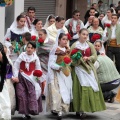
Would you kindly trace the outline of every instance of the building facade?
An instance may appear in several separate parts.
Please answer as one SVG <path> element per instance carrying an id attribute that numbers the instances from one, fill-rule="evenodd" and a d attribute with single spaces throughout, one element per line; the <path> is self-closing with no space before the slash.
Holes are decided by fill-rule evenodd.
<path id="1" fill-rule="evenodd" d="M 72 16 L 72 12 L 76 9 L 77 9 L 81 12 L 81 16 L 80 16 L 82 20 L 84 20 L 84 16 L 87 9 L 89 9 L 92 3 L 96 3 L 99 1 L 97 0 L 14 0 L 14 2 L 11 6 L 4 8 L 5 7 L 0 7 L 0 16 L 3 16 L 1 20 L 0 18 L 0 25 L 1 27 L 0 32 L 1 36 L 0 37 L 0 41 L 3 41 L 3 38 L 6 31 L 7 30 L 18 15 L 23 12 L 27 12 L 27 8 L 30 6 L 34 6 L 36 9 L 36 17 L 40 19 L 45 23 L 45 21 L 47 17 L 49 14 L 53 14 L 58 16 L 62 16 L 66 19 L 71 18 Z M 119 0 L 103 0 L 104 4 L 107 4 L 108 7 L 111 3 L 115 3 L 117 6 L 117 4 Z"/>

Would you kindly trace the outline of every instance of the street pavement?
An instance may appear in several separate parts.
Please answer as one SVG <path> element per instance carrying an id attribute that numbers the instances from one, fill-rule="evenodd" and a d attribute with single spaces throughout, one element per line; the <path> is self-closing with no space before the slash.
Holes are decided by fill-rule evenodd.
<path id="1" fill-rule="evenodd" d="M 87 113 L 87 117 L 83 120 L 120 120 L 120 103 L 119 103 L 115 101 L 114 103 L 106 103 L 106 105 L 107 109 L 105 111 L 92 113 Z M 55 116 L 50 113 L 45 113 L 45 110 L 37 116 L 31 116 L 33 117 L 29 120 L 57 120 L 57 116 Z M 63 119 L 61 120 L 78 120 L 78 119 L 80 120 L 80 118 L 76 117 L 75 114 L 76 113 L 68 113 L 70 114 L 65 114 L 63 115 Z M 16 113 L 13 117 L 12 115 L 12 120 L 22 120 L 22 115 L 19 115 L 16 111 Z M 44 100 L 43 103 L 43 107 L 45 106 L 44 104 Z M 116 93 L 118 89 L 116 89 L 115 91 Z"/>
<path id="2" fill-rule="evenodd" d="M 107 109 L 107 110 L 100 112 L 91 113 L 87 113 L 87 117 L 83 120 L 120 120 L 120 103 L 115 102 L 113 103 L 106 103 Z M 57 118 L 57 116 L 54 116 L 50 113 L 45 113 L 44 111 L 38 116 L 34 116 L 36 117 L 32 116 L 33 117 L 29 120 L 56 120 Z M 62 120 L 78 120 L 79 118 L 75 116 L 75 113 L 68 113 L 70 114 L 65 114 L 64 113 L 63 118 Z M 18 115 L 16 111 L 16 113 L 15 116 L 12 116 L 12 120 L 22 120 L 22 115 Z"/>

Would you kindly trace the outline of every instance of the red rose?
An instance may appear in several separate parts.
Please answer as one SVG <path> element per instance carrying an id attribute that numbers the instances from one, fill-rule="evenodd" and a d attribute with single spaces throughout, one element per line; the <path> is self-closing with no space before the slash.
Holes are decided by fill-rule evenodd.
<path id="1" fill-rule="evenodd" d="M 107 23 L 106 22 L 105 27 L 106 27 L 110 28 L 111 24 Z"/>
<path id="2" fill-rule="evenodd" d="M 10 38 L 6 38 L 6 41 L 10 41 Z"/>
<path id="3" fill-rule="evenodd" d="M 102 37 L 101 36 L 100 34 L 93 34 L 93 36 L 91 38 L 92 42 L 94 42 Z"/>
<path id="4" fill-rule="evenodd" d="M 78 51 L 78 49 L 73 49 L 71 53 L 71 55 L 73 55 L 77 53 Z"/>
<path id="5" fill-rule="evenodd" d="M 39 38 L 38 41 L 40 43 L 44 43 L 44 40 L 41 38 Z"/>
<path id="6" fill-rule="evenodd" d="M 70 64 L 71 63 L 71 59 L 68 57 L 64 57 L 64 63 L 66 64 Z"/>
<path id="7" fill-rule="evenodd" d="M 33 73 L 33 75 L 37 77 L 41 77 L 42 75 L 42 71 L 38 70 L 35 70 Z"/>
<path id="8" fill-rule="evenodd" d="M 66 34 L 68 38 L 68 40 L 72 40 L 72 38 L 70 34 L 68 33 Z"/>
<path id="9" fill-rule="evenodd" d="M 36 40 L 36 36 L 31 36 L 31 40 L 34 41 Z"/>

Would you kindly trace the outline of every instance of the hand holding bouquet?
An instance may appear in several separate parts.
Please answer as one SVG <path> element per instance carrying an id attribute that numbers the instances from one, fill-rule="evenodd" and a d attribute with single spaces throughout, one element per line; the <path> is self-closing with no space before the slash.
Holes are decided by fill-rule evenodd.
<path id="1" fill-rule="evenodd" d="M 42 75 L 43 74 L 41 70 L 36 70 L 33 72 L 33 76 L 36 77 L 37 82 L 38 81 Z"/>

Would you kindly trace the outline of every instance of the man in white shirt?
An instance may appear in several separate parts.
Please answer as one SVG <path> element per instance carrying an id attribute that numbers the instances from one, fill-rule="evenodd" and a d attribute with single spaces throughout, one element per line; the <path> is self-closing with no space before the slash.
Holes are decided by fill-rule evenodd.
<path id="1" fill-rule="evenodd" d="M 112 21 L 111 26 L 106 27 L 103 34 L 103 40 L 106 41 L 107 41 L 107 49 L 106 53 L 108 56 L 109 57 L 113 60 L 115 56 L 115 61 L 116 67 L 119 73 L 120 73 L 120 61 L 119 63 L 120 57 L 120 25 L 118 23 L 118 16 L 115 14 L 113 14 L 112 17 Z"/>
<path id="2" fill-rule="evenodd" d="M 83 23 L 80 19 L 80 11 L 76 10 L 73 12 L 73 17 L 72 18 L 67 20 L 65 23 L 65 25 L 68 29 L 68 31 L 73 39 L 70 41 L 70 46 L 75 42 L 76 42 L 79 37 L 78 33 L 80 29 L 84 28 L 84 24 Z"/>

